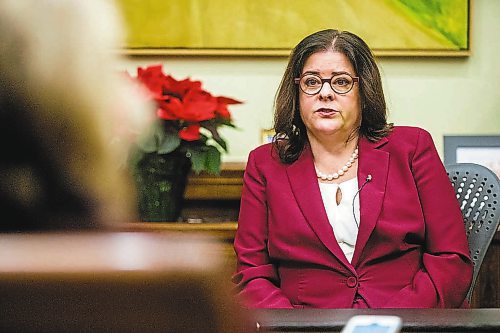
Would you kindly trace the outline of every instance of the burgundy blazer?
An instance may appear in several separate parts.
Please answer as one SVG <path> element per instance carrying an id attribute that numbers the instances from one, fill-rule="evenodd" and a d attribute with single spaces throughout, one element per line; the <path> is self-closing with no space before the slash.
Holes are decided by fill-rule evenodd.
<path id="1" fill-rule="evenodd" d="M 360 205 L 360 226 L 352 262 L 348 262 L 337 242 L 324 208 L 310 150 L 307 146 L 296 162 L 288 165 L 281 163 L 270 144 L 259 147 L 250 153 L 245 173 L 238 227 L 234 243 L 238 264 L 233 280 L 237 285 L 238 294 L 245 306 L 255 308 L 343 308 L 360 307 L 383 308 L 453 308 L 467 306 L 465 298 L 472 279 L 473 266 L 470 258 L 464 225 L 457 199 L 429 133 L 419 128 L 397 126 L 390 135 L 376 143 L 360 138 L 357 178 L 361 187 L 368 175 L 372 176 L 359 193 Z"/>

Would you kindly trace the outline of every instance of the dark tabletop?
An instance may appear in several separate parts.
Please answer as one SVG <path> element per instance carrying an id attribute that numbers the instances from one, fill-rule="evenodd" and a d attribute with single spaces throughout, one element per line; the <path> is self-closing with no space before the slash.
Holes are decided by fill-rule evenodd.
<path id="1" fill-rule="evenodd" d="M 283 309 L 264 309 L 256 311 L 255 315 L 260 331 L 297 332 L 339 332 L 349 319 L 355 315 L 395 315 L 401 317 L 403 322 L 403 332 L 500 332 L 500 309 L 493 309 L 297 309 L 293 310 Z"/>

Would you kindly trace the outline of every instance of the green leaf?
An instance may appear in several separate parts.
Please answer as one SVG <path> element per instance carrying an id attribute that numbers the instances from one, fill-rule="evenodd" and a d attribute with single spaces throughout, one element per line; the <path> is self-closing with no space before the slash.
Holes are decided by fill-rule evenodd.
<path id="1" fill-rule="evenodd" d="M 220 151 L 216 147 L 212 146 L 205 146 L 197 149 L 188 149 L 187 152 L 191 155 L 192 169 L 197 174 L 203 171 L 213 174 L 220 174 L 221 155 Z"/>
<path id="2" fill-rule="evenodd" d="M 223 140 L 220 136 L 218 139 L 214 138 L 214 141 L 218 143 L 223 150 L 227 152 L 228 148 L 227 150 L 227 145 L 225 141 L 226 140 Z"/>
<path id="3" fill-rule="evenodd" d="M 208 148 L 206 163 L 206 168 L 207 172 L 214 174 L 219 174 L 220 172 L 221 158 L 221 154 L 219 150 L 216 147 L 212 146 L 208 146 L 209 150 Z"/>
<path id="4" fill-rule="evenodd" d="M 222 125 L 234 128 L 237 128 L 232 122 L 231 120 L 223 118 L 218 118 L 218 120 L 217 120 L 219 124 L 219 126 Z"/>
<path id="5" fill-rule="evenodd" d="M 158 122 L 154 122 L 149 129 L 140 135 L 137 142 L 137 146 L 144 151 L 149 153 L 152 152 L 156 152 L 158 148 L 158 135 L 161 135 L 163 131 L 162 126 Z"/>
<path id="6" fill-rule="evenodd" d="M 203 122 L 203 127 L 210 131 L 212 138 L 216 143 L 220 145 L 221 148 L 225 151 L 227 151 L 227 145 L 225 141 L 219 134 L 217 130 L 217 124 L 213 122 Z"/>
<path id="7" fill-rule="evenodd" d="M 158 153 L 161 154 L 166 154 L 171 152 L 178 148 L 181 142 L 177 132 L 169 131 L 164 131 L 159 141 Z"/>
<path id="8" fill-rule="evenodd" d="M 199 174 L 201 171 L 205 170 L 205 163 L 207 158 L 208 152 L 206 151 L 188 149 L 187 152 L 191 155 L 192 169 L 195 173 Z"/>

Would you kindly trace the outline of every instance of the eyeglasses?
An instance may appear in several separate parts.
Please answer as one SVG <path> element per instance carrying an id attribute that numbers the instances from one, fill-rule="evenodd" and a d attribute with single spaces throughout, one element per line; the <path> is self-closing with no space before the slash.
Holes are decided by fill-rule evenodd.
<path id="1" fill-rule="evenodd" d="M 324 83 L 329 83 L 333 91 L 339 94 L 345 94 L 352 90 L 355 82 L 359 82 L 359 77 L 352 77 L 350 74 L 343 72 L 334 75 L 333 77 L 325 79 L 321 78 L 319 75 L 307 73 L 303 75 L 299 78 L 294 79 L 295 84 L 299 84 L 300 89 L 307 95 L 314 95 L 319 93 L 323 87 Z"/>

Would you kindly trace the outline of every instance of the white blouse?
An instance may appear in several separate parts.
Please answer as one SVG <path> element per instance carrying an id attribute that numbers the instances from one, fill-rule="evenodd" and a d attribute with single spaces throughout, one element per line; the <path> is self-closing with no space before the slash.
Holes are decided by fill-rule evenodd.
<path id="1" fill-rule="evenodd" d="M 353 255 L 357 237 L 360 218 L 359 197 L 356 193 L 358 190 L 358 182 L 356 177 L 339 184 L 331 183 L 325 183 L 319 182 L 320 189 L 325 209 L 330 223 L 337 241 L 349 262 L 351 262 Z M 336 198 L 336 194 L 339 187 L 342 195 L 341 202 L 337 205 Z M 355 218 L 353 214 L 353 204 L 354 210 Z"/>

